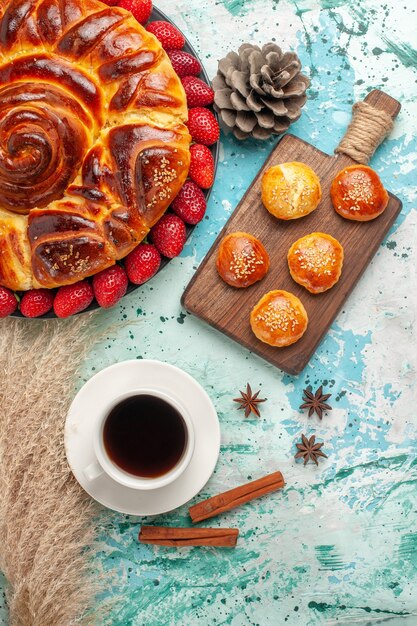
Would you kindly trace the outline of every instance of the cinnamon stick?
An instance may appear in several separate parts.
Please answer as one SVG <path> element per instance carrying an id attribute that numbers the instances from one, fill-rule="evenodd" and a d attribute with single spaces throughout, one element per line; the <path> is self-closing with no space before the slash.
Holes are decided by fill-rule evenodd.
<path id="1" fill-rule="evenodd" d="M 236 544 L 239 530 L 234 528 L 223 528 L 219 529 L 207 528 L 179 528 L 155 526 L 142 526 L 138 538 L 141 543 L 166 546 L 203 546 L 234 547 Z"/>
<path id="2" fill-rule="evenodd" d="M 285 484 L 282 473 L 278 471 L 256 480 L 227 491 L 198 503 L 189 508 L 189 513 L 193 523 L 202 521 L 239 506 L 254 499 L 282 488 Z"/>

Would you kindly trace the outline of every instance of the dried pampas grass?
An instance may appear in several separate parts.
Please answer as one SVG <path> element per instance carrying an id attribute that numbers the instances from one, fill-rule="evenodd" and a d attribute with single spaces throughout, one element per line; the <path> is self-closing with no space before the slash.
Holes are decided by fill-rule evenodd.
<path id="1" fill-rule="evenodd" d="M 94 623 L 93 617 L 87 615 L 98 586 L 90 571 L 95 535 L 93 519 L 98 509 L 74 479 L 66 462 L 63 439 L 65 417 L 74 393 L 74 374 L 94 341 L 90 314 L 76 319 L 41 321 L 6 319 L 0 323 L 0 367 L 2 376 L 0 390 L 0 567 L 8 580 L 8 602 L 11 626 L 67 626 L 80 623 Z"/>

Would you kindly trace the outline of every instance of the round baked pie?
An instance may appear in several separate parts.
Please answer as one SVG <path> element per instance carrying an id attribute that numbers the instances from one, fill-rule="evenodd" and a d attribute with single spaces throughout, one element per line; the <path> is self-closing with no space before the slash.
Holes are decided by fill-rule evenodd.
<path id="1" fill-rule="evenodd" d="M 308 324 L 308 315 L 300 299 L 293 294 L 283 290 L 273 290 L 264 295 L 258 302 L 253 309 L 250 316 L 250 322 L 252 330 L 257 338 L 263 342 L 276 347 L 283 347 L 291 345 L 300 339 L 306 331 Z"/>
<path id="2" fill-rule="evenodd" d="M 185 181 L 188 172 L 190 136 L 186 127 L 187 111 L 184 90 L 159 42 L 138 23 L 129 12 L 117 7 L 109 7 L 96 0 L 13 0 L 9 2 L 2 1 L 0 24 L 0 284 L 15 290 L 26 290 L 33 287 L 54 287 L 76 282 L 111 265 L 129 253 L 143 238 L 162 215 Z"/>
<path id="3" fill-rule="evenodd" d="M 384 187 L 378 175 L 373 169 L 368 166 L 359 164 L 347 167 L 340 171 L 333 180 L 330 191 L 333 205 L 335 210 L 344 218 L 356 221 L 367 221 L 372 220 L 379 216 L 385 209 L 388 203 L 389 199 L 388 193 Z"/>
<path id="4" fill-rule="evenodd" d="M 310 293 L 317 294 L 326 291 L 335 285 L 338 281 L 342 270 L 344 254 L 343 248 L 339 241 L 327 233 L 315 232 L 303 237 L 296 241 L 290 248 L 287 255 L 289 270 L 294 281 L 306 288 Z"/>
<path id="5" fill-rule="evenodd" d="M 265 207 L 271 214 L 280 219 L 285 220 L 297 219 L 307 215 L 316 209 L 321 199 L 321 187 L 319 178 L 309 166 L 300 162 L 290 162 L 270 167 L 264 173 L 262 179 L 262 201 Z"/>
<path id="6" fill-rule="evenodd" d="M 234 232 L 224 237 L 220 243 L 216 263 L 217 270 L 222 279 L 228 284 L 234 287 L 245 288 L 262 279 L 266 274 L 269 268 L 269 257 L 262 243 L 251 234 L 243 232 Z"/>

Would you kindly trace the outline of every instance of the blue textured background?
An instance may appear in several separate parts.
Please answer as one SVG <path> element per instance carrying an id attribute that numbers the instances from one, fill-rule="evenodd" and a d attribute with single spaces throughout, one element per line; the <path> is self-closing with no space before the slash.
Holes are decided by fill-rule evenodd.
<path id="1" fill-rule="evenodd" d="M 336 0 L 163 0 L 158 5 L 182 28 L 201 55 L 211 76 L 216 72 L 217 60 L 243 42 L 264 43 L 270 40 L 297 51 L 312 82 L 303 115 L 290 131 L 331 154 L 347 127 L 352 103 L 377 86 L 401 100 L 403 108 L 393 133 L 371 161 L 387 187 L 403 200 L 404 209 L 367 271 L 304 372 L 296 378 L 284 374 L 182 311 L 179 298 L 202 258 L 276 142 L 241 142 L 223 135 L 218 173 L 206 218 L 194 231 L 183 253 L 147 285 L 130 296 L 115 310 L 99 313 L 103 329 L 122 323 L 93 351 L 85 365 L 83 380 L 110 363 L 129 358 L 157 358 L 180 366 L 198 379 L 212 398 L 221 420 L 222 448 L 216 471 L 200 496 L 208 496 L 279 468 L 288 482 L 285 491 L 247 505 L 210 524 L 237 526 L 242 530 L 236 550 L 154 548 L 137 544 L 139 519 L 103 511 L 102 560 L 98 568 L 116 569 L 115 584 L 106 597 L 118 599 L 107 620 L 114 626 L 262 625 L 369 624 L 417 624 L 417 534 L 415 382 L 416 378 L 416 241 L 417 83 L 415 39 L 416 10 L 414 0 L 395 2 Z M 322 383 L 332 395 L 333 410 L 321 422 L 299 411 L 303 387 Z M 316 434 L 329 458 L 305 467 L 294 461 L 295 443 L 302 433 Z M 232 400 L 248 381 L 266 398 L 260 419 L 245 419 Z M 188 525 L 187 506 L 154 520 L 161 524 Z"/>

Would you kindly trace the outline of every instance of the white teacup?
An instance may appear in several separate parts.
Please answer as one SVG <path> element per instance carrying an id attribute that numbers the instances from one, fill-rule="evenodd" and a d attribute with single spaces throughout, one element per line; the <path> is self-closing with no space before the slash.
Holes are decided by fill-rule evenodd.
<path id="1" fill-rule="evenodd" d="M 97 417 L 94 427 L 93 443 L 96 460 L 83 470 L 85 477 L 90 481 L 94 481 L 102 475 L 106 474 L 121 485 L 140 490 L 149 490 L 163 487 L 173 482 L 185 471 L 191 460 L 194 450 L 194 431 L 192 422 L 188 412 L 178 399 L 172 395 L 152 388 L 139 388 L 115 397 Z M 104 425 L 113 408 L 124 400 L 137 395 L 150 395 L 163 400 L 172 406 L 182 417 L 186 431 L 186 441 L 184 450 L 179 460 L 168 472 L 156 477 L 140 477 L 125 471 L 112 460 L 107 453 L 104 443 L 103 436 Z"/>

